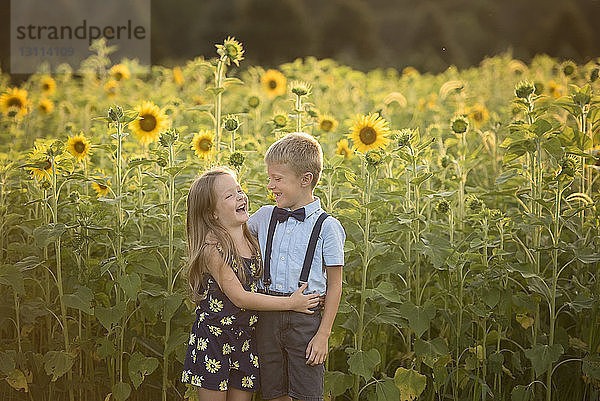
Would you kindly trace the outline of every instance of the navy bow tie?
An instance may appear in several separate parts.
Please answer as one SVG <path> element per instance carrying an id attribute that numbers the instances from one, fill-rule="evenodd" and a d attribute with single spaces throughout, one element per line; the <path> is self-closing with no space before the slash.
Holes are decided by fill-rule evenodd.
<path id="1" fill-rule="evenodd" d="M 287 220 L 290 216 L 294 218 L 299 221 L 304 221 L 305 219 L 305 210 L 304 208 L 300 208 L 293 211 L 288 211 L 288 210 L 277 207 L 275 207 L 275 209 L 276 217 L 279 222 L 283 222 Z"/>

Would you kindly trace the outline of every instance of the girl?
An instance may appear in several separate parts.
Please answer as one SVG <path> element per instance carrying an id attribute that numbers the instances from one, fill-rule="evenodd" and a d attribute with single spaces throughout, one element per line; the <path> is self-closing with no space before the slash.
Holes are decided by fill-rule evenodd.
<path id="1" fill-rule="evenodd" d="M 192 328 L 181 381 L 198 387 L 200 400 L 250 401 L 258 385 L 258 359 L 255 347 L 254 326 L 257 321 L 256 310 L 291 310 L 312 314 L 310 309 L 319 303 L 318 294 L 303 295 L 306 284 L 289 297 L 274 297 L 257 293 L 256 280 L 262 276 L 262 265 L 257 241 L 250 233 L 246 224 L 248 217 L 248 200 L 231 170 L 224 168 L 215 168 L 206 172 L 194 181 L 190 189 L 187 201 L 187 232 L 190 257 L 187 276 L 192 299 L 197 305 L 196 312 L 197 318 Z"/>

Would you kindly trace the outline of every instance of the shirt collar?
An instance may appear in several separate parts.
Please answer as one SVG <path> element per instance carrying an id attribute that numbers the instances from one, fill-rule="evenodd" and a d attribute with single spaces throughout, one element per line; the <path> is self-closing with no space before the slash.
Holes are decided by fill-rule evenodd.
<path id="1" fill-rule="evenodd" d="M 317 211 L 321 208 L 320 200 L 318 197 L 314 197 L 314 200 L 310 203 L 304 206 L 305 212 L 305 216 L 307 217 Z"/>

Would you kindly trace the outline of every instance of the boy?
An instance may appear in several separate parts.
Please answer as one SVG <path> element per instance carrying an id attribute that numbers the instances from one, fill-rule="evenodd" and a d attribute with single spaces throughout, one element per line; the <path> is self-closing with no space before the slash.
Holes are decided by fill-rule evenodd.
<path id="1" fill-rule="evenodd" d="M 261 397 L 268 400 L 287 401 L 293 399 L 307 401 L 322 401 L 323 397 L 324 362 L 328 351 L 328 340 L 341 297 L 342 285 L 343 248 L 346 234 L 338 220 L 326 214 L 320 206 L 320 200 L 312 195 L 322 171 L 323 155 L 320 145 L 312 136 L 302 133 L 292 133 L 276 141 L 267 151 L 265 157 L 269 180 L 267 188 L 274 193 L 277 206 L 263 206 L 247 220 L 251 232 L 258 237 L 264 264 L 262 290 L 270 295 L 289 296 L 304 282 L 308 282 L 307 292 L 327 294 L 322 314 L 318 307 L 312 316 L 291 311 L 260 313 L 256 331 L 260 370 Z"/>

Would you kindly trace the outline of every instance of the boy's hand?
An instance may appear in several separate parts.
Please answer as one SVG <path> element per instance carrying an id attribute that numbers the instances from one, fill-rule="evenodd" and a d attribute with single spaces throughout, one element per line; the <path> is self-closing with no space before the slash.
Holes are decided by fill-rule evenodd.
<path id="1" fill-rule="evenodd" d="M 321 333 L 317 332 L 308 344 L 306 351 L 307 364 L 312 366 L 320 364 L 324 362 L 326 358 L 328 351 L 328 340 L 329 336 Z"/>

